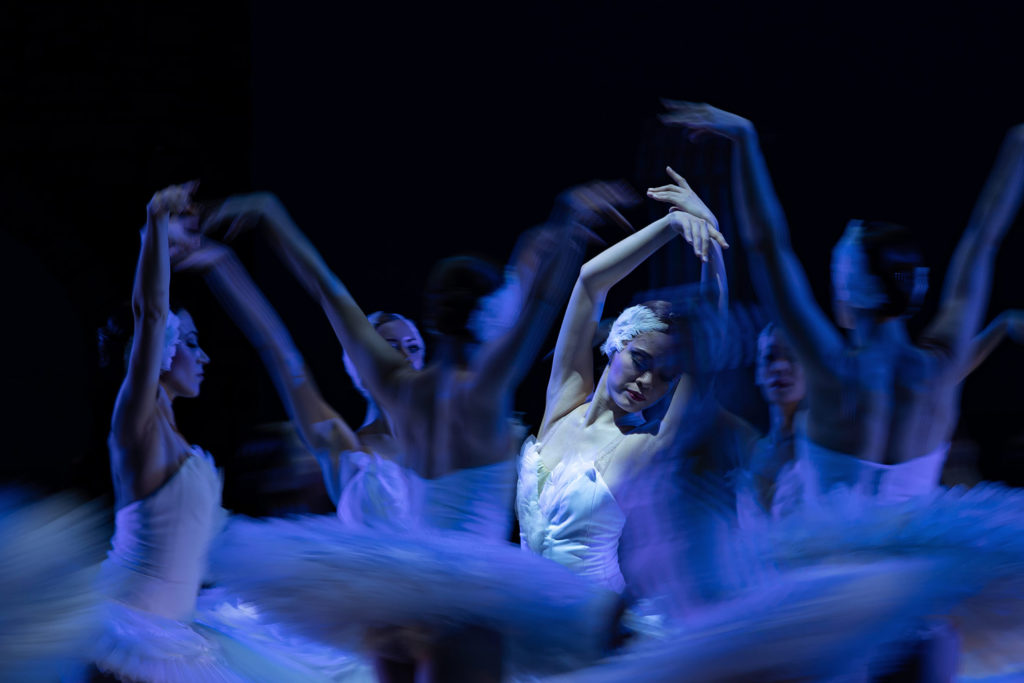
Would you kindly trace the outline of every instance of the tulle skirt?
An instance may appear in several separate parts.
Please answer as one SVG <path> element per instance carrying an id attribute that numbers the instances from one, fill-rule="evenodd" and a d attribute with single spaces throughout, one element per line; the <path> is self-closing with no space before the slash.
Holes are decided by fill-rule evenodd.
<path id="1" fill-rule="evenodd" d="M 14 489 L 0 491 L 0 681 L 51 681 L 80 666 L 80 657 L 96 630 L 99 599 L 92 587 L 106 541 L 106 515 L 98 505 L 81 505 L 68 496 L 58 496 L 33 502 Z"/>
<path id="2" fill-rule="evenodd" d="M 215 545 L 212 557 L 213 574 L 229 589 L 308 638 L 338 646 L 373 653 L 380 633 L 404 632 L 424 644 L 464 627 L 492 630 L 501 634 L 509 669 L 538 672 L 567 670 L 593 661 L 605 653 L 619 609 L 619 596 L 597 587 L 563 567 L 506 543 L 490 542 L 470 534 L 432 530 L 417 534 L 374 534 L 348 529 L 332 518 L 306 517 L 284 520 L 233 520 Z"/>
<path id="3" fill-rule="evenodd" d="M 340 681 L 349 682 L 374 681 L 372 667 L 358 656 L 303 639 L 268 621 L 254 606 L 232 598 L 219 589 L 200 594 L 194 620 L 190 622 L 177 621 L 115 601 L 107 601 L 102 607 L 103 627 L 91 651 L 96 667 L 123 680 L 159 683 L 182 682 L 273 682 Z"/>
<path id="4" fill-rule="evenodd" d="M 944 572 L 934 583 L 932 613 L 950 621 L 961 639 L 961 674 L 968 677 L 1018 675 L 1024 681 L 1024 490 L 988 483 L 969 489 L 940 490 L 901 503 L 879 504 L 875 499 L 842 489 L 811 501 L 788 517 L 750 530 L 736 549 L 757 560 L 778 571 L 824 564 L 860 564 L 907 558 L 931 561 Z"/>
<path id="5" fill-rule="evenodd" d="M 786 572 L 732 600 L 690 614 L 686 619 L 667 626 L 659 637 L 641 639 L 600 664 L 548 680 L 567 683 L 699 681 L 703 683 L 795 681 L 866 681 L 872 667 L 876 672 L 902 656 L 901 636 L 931 610 L 939 578 L 944 568 L 941 562 L 905 557 L 861 564 L 822 565 Z"/>

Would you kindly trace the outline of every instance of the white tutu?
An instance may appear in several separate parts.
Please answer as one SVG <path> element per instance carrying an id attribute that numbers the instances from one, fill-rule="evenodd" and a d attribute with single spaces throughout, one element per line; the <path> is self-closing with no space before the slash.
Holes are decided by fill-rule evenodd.
<path id="1" fill-rule="evenodd" d="M 18 493 L 9 490 L 0 492 L 0 681 L 53 681 L 75 664 L 95 631 L 98 597 L 92 588 L 105 541 L 106 517 L 97 505 L 81 505 L 65 495 L 29 503 Z"/>
<path id="2" fill-rule="evenodd" d="M 507 543 L 489 542 L 477 536 L 458 532 L 378 535 L 346 528 L 331 517 L 305 517 L 288 520 L 232 520 L 212 551 L 211 562 L 215 577 L 227 587 L 307 637 L 344 647 L 367 648 L 366 635 L 385 629 L 410 629 L 429 638 L 468 625 L 502 633 L 508 659 L 537 671 L 565 670 L 593 660 L 603 654 L 618 605 L 618 596 L 594 586 L 555 563 L 530 555 Z"/>
<path id="3" fill-rule="evenodd" d="M 868 658 L 886 654 L 896 658 L 900 651 L 885 648 L 931 608 L 931 589 L 941 568 L 931 560 L 908 558 L 871 563 L 812 567 L 789 572 L 739 598 L 696 613 L 670 629 L 658 640 L 646 639 L 601 664 L 549 680 L 568 683 L 699 681 L 703 683 L 771 682 L 799 680 L 830 681 L 866 680 Z"/>
<path id="4" fill-rule="evenodd" d="M 207 566 L 207 549 L 221 527 L 225 513 L 220 506 L 221 481 L 210 457 L 197 448 L 170 479 L 150 495 L 126 505 L 117 512 L 112 548 L 102 568 L 100 587 L 106 598 L 102 610 L 102 628 L 89 653 L 98 668 L 123 680 L 161 683 L 226 682 L 288 682 L 369 680 L 368 668 L 353 657 L 294 636 L 269 621 L 252 608 L 219 592 L 199 591 Z"/>
<path id="5" fill-rule="evenodd" d="M 1024 491 L 991 483 L 969 489 L 939 490 L 901 503 L 881 504 L 875 499 L 842 488 L 808 503 L 805 507 L 780 521 L 769 522 L 745 535 L 742 547 L 749 557 L 757 556 L 783 571 L 817 564 L 860 563 L 900 558 L 941 559 L 947 568 L 944 584 L 935 588 L 933 614 L 949 616 L 961 638 L 961 674 L 972 677 L 1017 674 L 1024 678 Z"/>
<path id="6" fill-rule="evenodd" d="M 256 610 L 231 602 L 219 602 L 219 597 L 198 613 L 195 621 L 187 623 L 174 620 L 112 601 L 106 603 L 103 614 L 105 627 L 93 649 L 96 663 L 100 670 L 115 672 L 119 679 L 131 681 L 232 682 L 244 682 L 375 681 L 369 666 L 354 656 L 346 656 L 334 650 L 296 638 L 289 638 L 272 625 L 263 622 Z"/>

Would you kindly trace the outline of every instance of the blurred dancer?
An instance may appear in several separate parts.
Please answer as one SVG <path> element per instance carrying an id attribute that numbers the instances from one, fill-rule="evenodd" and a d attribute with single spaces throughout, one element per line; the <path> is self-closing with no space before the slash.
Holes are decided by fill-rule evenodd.
<path id="1" fill-rule="evenodd" d="M 796 441 L 801 478 L 808 500 L 838 489 L 856 494 L 853 499 L 870 516 L 875 505 L 913 500 L 915 519 L 921 519 L 922 551 L 936 541 L 929 517 L 944 518 L 948 510 L 926 497 L 936 489 L 959 408 L 959 388 L 987 302 L 995 253 L 1018 210 L 1024 189 L 1024 126 L 1009 130 L 993 170 L 953 256 L 937 314 L 915 344 L 910 341 L 904 319 L 922 303 L 928 272 L 921 264 L 920 253 L 903 227 L 877 222 L 851 221 L 833 253 L 832 271 L 837 320 L 851 332 L 846 340 L 817 306 L 789 242 L 788 229 L 751 122 L 707 105 L 672 104 L 665 121 L 694 131 L 721 134 L 732 141 L 734 194 L 742 235 L 759 288 L 806 371 L 808 394 L 806 433 Z M 956 635 L 942 622 L 920 636 L 923 652 L 918 662 L 926 676 L 945 681 L 956 671 Z M 847 530 L 848 536 L 835 547 L 821 546 L 825 556 L 859 541 L 892 552 L 913 542 L 894 527 L 885 535 L 867 524 Z M 776 553 L 794 552 L 805 560 L 824 557 L 806 550 L 809 518 L 795 521 L 791 538 L 779 536 Z M 997 563 L 992 555 L 977 555 L 977 566 L 985 577 L 999 576 L 1004 558 Z M 946 551 L 977 552 L 957 535 L 957 526 L 947 524 L 943 534 L 956 539 Z M 836 524 L 848 524 L 859 516 L 841 505 Z M 1013 494 L 999 497 L 1010 515 L 1021 504 Z M 956 500 L 966 508 L 977 499 Z M 1006 557 L 1016 558 L 1016 549 L 1006 549 Z"/>
<path id="2" fill-rule="evenodd" d="M 433 334 L 433 361 L 418 372 L 374 330 L 349 294 L 275 198 L 267 195 L 228 198 L 210 221 L 219 222 L 253 214 L 260 217 L 292 269 L 323 306 L 364 387 L 388 417 L 398 449 L 394 460 L 375 460 L 359 483 L 345 488 L 339 500 L 339 516 L 359 519 L 374 534 L 359 536 L 350 524 L 327 527 L 313 519 L 233 527 L 234 545 L 262 544 L 265 561 L 255 573 L 226 556 L 222 575 L 306 633 L 333 642 L 350 643 L 354 633 L 377 658 L 379 675 L 388 680 L 410 680 L 419 675 L 439 680 L 491 680 L 502 676 L 502 636 L 514 644 L 529 640 L 537 666 L 544 667 L 546 658 L 571 659 L 606 637 L 614 605 L 605 594 L 500 544 L 507 537 L 514 470 L 515 433 L 510 417 L 514 389 L 542 343 L 581 256 L 585 232 L 576 224 L 595 221 L 626 197 L 618 186 L 594 183 L 562 197 L 548 225 L 526 236 L 506 277 L 479 260 L 462 257 L 444 261 L 434 270 L 427 287 L 428 324 Z M 551 584 L 525 597 L 516 581 L 528 572 Z M 326 618 L 299 597 L 311 593 L 333 613 Z M 543 597 L 555 586 L 561 586 L 562 606 Z M 435 585 L 439 579 L 458 587 L 458 593 Z"/>
<path id="3" fill-rule="evenodd" d="M 517 502 L 522 547 L 558 562 L 614 591 L 631 593 L 631 598 L 651 596 L 669 585 L 649 575 L 660 568 L 644 550 L 648 540 L 661 531 L 685 526 L 692 532 L 704 517 L 697 504 L 686 524 L 675 518 L 680 500 L 652 502 L 651 477 L 712 477 L 723 480 L 739 466 L 743 433 L 736 420 L 722 411 L 712 397 L 715 319 L 725 306 L 726 281 L 720 248 L 727 245 L 714 216 L 678 174 L 668 168 L 672 184 L 650 190 L 648 196 L 671 205 L 669 214 L 608 248 L 582 266 L 565 314 L 555 348 L 544 416 L 536 439 L 527 440 L 521 458 Z M 701 277 L 714 303 L 697 304 L 692 311 L 674 311 L 667 301 L 653 301 L 628 308 L 617 317 L 601 349 L 609 360 L 601 375 L 595 379 L 591 342 L 608 290 L 676 235 L 682 235 L 706 264 Z M 642 552 L 622 565 L 626 546 Z M 651 467 L 658 454 L 665 454 L 671 465 Z M 630 542 L 627 521 L 636 534 Z"/>
<path id="4" fill-rule="evenodd" d="M 791 474 L 795 459 L 795 442 L 798 420 L 804 420 L 806 385 L 803 369 L 786 338 L 777 325 L 770 323 L 758 336 L 755 381 L 769 409 L 769 432 L 755 443 L 745 464 L 743 479 L 751 498 L 746 501 L 755 504 L 748 514 L 780 514 L 799 502 L 802 490 L 797 480 Z M 741 519 L 746 515 L 740 510 Z"/>
<path id="5" fill-rule="evenodd" d="M 368 401 L 366 417 L 358 430 L 353 430 L 324 399 L 286 327 L 250 277 L 232 249 L 205 237 L 201 246 L 193 250 L 176 266 L 180 269 L 202 270 L 213 292 L 259 353 L 285 407 L 303 442 L 320 463 L 327 492 L 343 519 L 353 521 L 342 501 L 346 488 L 354 478 L 365 478 L 367 468 L 377 471 L 388 466 L 380 460 L 397 460 L 399 456 L 390 420 L 363 387 L 346 353 L 345 364 L 355 386 Z M 368 317 L 376 332 L 403 356 L 412 370 L 423 370 L 425 354 L 424 344 L 415 325 L 401 315 L 378 312 Z"/>
<path id="6" fill-rule="evenodd" d="M 112 547 L 101 573 L 101 583 L 108 600 L 104 603 L 103 628 L 92 649 L 97 667 L 119 679 L 157 682 L 219 680 L 294 681 L 325 680 L 341 675 L 348 665 L 340 655 L 322 671 L 298 661 L 320 647 L 299 653 L 300 641 L 288 642 L 254 619 L 244 619 L 241 629 L 231 629 L 217 603 L 198 605 L 210 545 L 225 516 L 220 504 L 221 478 L 210 456 L 200 448 L 189 444 L 177 429 L 173 405 L 175 399 L 197 397 L 209 357 L 200 346 L 197 328 L 186 309 L 169 310 L 170 263 L 195 246 L 198 237 L 191 202 L 194 184 L 166 188 L 154 196 L 149 205 L 132 298 L 134 326 L 124 379 L 115 403 L 109 442 L 117 510 Z"/>
<path id="7" fill-rule="evenodd" d="M 793 470 L 796 460 L 794 445 L 798 434 L 806 433 L 802 423 L 806 416 L 806 381 L 802 366 L 780 328 L 772 322 L 759 334 L 757 347 L 756 382 L 769 409 L 769 433 L 756 443 L 746 467 L 755 500 L 761 513 L 783 514 L 801 501 L 801 485 Z M 986 359 L 1005 338 L 1009 337 L 1019 343 L 1024 343 L 1024 319 L 1018 310 L 1007 310 L 995 318 L 973 341 L 961 375 L 963 379 Z"/>
<path id="8" fill-rule="evenodd" d="M 927 284 L 927 271 L 905 228 L 884 223 L 851 221 L 833 253 L 833 280 L 837 319 L 852 332 L 847 342 L 818 307 L 789 243 L 788 229 L 750 121 L 707 105 L 676 105 L 665 119 L 696 131 L 716 132 L 733 140 L 734 191 L 741 230 L 754 274 L 765 285 L 760 288 L 807 374 L 808 400 L 807 435 L 799 444 L 816 471 L 818 488 L 826 490 L 837 484 L 867 488 L 881 497 L 899 499 L 931 490 L 937 485 L 944 454 L 958 414 L 959 383 L 987 304 L 995 252 L 1018 210 L 1024 189 L 1024 127 L 1013 128 L 1008 134 L 995 167 L 953 257 L 937 315 L 915 344 L 910 342 L 904 319 L 921 304 Z"/>

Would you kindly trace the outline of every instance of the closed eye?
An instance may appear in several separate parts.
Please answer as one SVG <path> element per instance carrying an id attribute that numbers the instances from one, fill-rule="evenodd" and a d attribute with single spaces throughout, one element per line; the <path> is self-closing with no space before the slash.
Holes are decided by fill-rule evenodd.
<path id="1" fill-rule="evenodd" d="M 650 359 L 645 355 L 635 351 L 631 351 L 631 359 L 635 367 L 640 370 L 646 370 L 650 364 Z"/>

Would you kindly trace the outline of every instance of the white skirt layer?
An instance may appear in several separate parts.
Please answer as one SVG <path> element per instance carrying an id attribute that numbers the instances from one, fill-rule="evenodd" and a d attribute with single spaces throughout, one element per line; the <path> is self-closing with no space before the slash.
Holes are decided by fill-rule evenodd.
<path id="1" fill-rule="evenodd" d="M 753 556 L 782 571 L 814 565 L 844 563 L 857 564 L 903 558 L 933 559 L 947 568 L 943 583 L 935 585 L 932 614 L 949 618 L 961 637 L 961 674 L 972 677 L 1018 674 L 1024 679 L 1024 490 L 984 483 L 971 489 L 940 490 L 904 502 L 888 504 L 843 489 L 813 501 L 783 520 L 765 523 L 762 529 L 751 529 L 737 548 Z"/>
<path id="2" fill-rule="evenodd" d="M 288 520 L 233 520 L 217 542 L 211 558 L 214 576 L 222 584 L 304 636 L 337 646 L 374 651 L 374 635 L 394 629 L 411 631 L 428 640 L 462 627 L 477 627 L 500 632 L 513 668 L 547 671 L 566 670 L 594 660 L 604 653 L 618 607 L 619 596 L 594 586 L 557 564 L 526 553 L 511 544 L 485 541 L 477 536 L 455 532 L 382 536 L 347 529 L 332 518 L 304 517 Z"/>
<path id="3" fill-rule="evenodd" d="M 31 503 L 15 490 L 0 491 L 0 681 L 52 681 L 76 666 L 95 630 L 98 600 L 93 585 L 107 537 L 106 516 L 97 505 L 82 505 L 63 495 Z"/>
<path id="4" fill-rule="evenodd" d="M 883 560 L 866 564 L 826 565 L 791 571 L 732 600 L 692 614 L 684 621 L 670 626 L 656 639 L 647 638 L 595 666 L 547 680 L 559 683 L 644 683 L 684 681 L 707 683 L 826 681 L 833 683 L 868 680 L 869 660 L 877 672 L 880 662 L 892 662 L 901 656 L 897 644 L 902 634 L 930 611 L 936 579 L 946 563 L 924 559 L 908 558 Z"/>
<path id="5" fill-rule="evenodd" d="M 253 606 L 227 598 L 221 590 L 206 591 L 200 596 L 195 620 L 188 623 L 173 620 L 110 600 L 104 606 L 103 630 L 93 648 L 93 658 L 98 668 L 123 680 L 158 683 L 189 682 L 291 682 L 322 681 L 367 682 L 375 680 L 371 667 L 356 656 L 288 635 L 287 631 L 267 622 Z"/>

